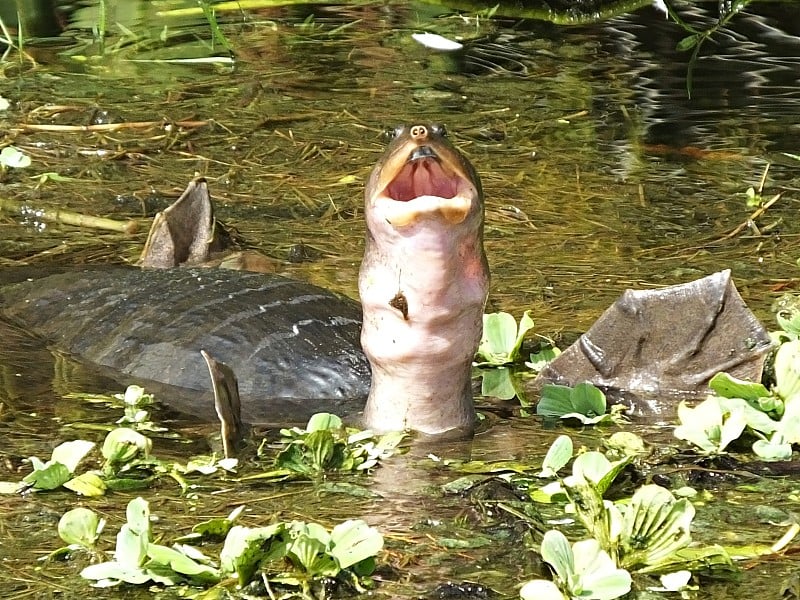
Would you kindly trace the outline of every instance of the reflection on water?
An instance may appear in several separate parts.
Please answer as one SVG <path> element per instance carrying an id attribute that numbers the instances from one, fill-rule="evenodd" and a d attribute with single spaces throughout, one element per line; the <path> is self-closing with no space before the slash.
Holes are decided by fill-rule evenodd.
<path id="1" fill-rule="evenodd" d="M 236 66 L 139 61 L 217 55 L 201 16 L 173 18 L 159 15 L 165 3 L 125 1 L 110 17 L 104 57 L 90 35 L 96 6 L 69 13 L 60 45 L 28 48 L 41 64 L 6 64 L 0 92 L 12 105 L 0 117 L 7 139 L 32 156 L 33 166 L 3 175 L 2 196 L 37 205 L 141 220 L 179 192 L 196 172 L 208 177 L 220 217 L 254 247 L 284 262 L 295 244 L 305 243 L 317 258 L 301 263 L 283 262 L 282 272 L 354 295 L 363 234 L 361 185 L 381 151 L 380 133 L 385 125 L 420 119 L 442 121 L 479 170 L 487 197 L 486 245 L 493 273 L 490 309 L 531 310 L 540 334 L 582 331 L 627 287 L 647 287 L 684 281 L 730 267 L 743 296 L 763 319 L 776 292 L 797 287 L 799 162 L 787 154 L 800 154 L 800 15 L 792 5 L 753 5 L 700 52 L 690 98 L 685 91 L 688 54 L 673 50 L 684 33 L 651 9 L 601 25 L 568 29 L 528 21 L 468 19 L 425 4 L 299 7 L 218 14 L 236 53 Z M 8 443 L 0 477 L 8 480 L 24 455 L 48 456 L 54 442 L 82 435 L 62 424 L 113 418 L 52 399 L 70 387 L 91 387 L 88 378 L 69 376 L 43 345 L 24 339 L 12 355 L 0 354 L 3 381 L 1 435 Z M 448 471 L 417 467 L 409 458 L 377 474 L 371 487 L 382 496 L 354 508 L 401 539 L 406 536 L 420 544 L 411 582 L 397 593 L 411 597 L 449 577 L 477 576 L 494 568 L 492 548 L 478 551 L 480 569 L 466 568 L 441 548 L 411 528 L 426 520 L 457 518 L 464 499 L 429 497 L 429 486 L 455 477 Z M 0 264 L 130 260 L 143 245 L 145 225 L 135 236 L 86 232 L 0 213 Z M 28 582 L 33 546 L 44 552 L 55 547 L 54 523 L 64 502 L 75 503 L 74 497 L 41 495 L 33 501 L 1 497 L 0 529 L 12 576 L 24 574 L 15 590 L 40 589 Z M 543 431 L 538 421 L 502 419 L 468 448 L 476 459 L 539 457 L 557 432 Z M 354 504 L 303 494 L 283 504 L 272 501 L 254 505 L 247 524 L 263 522 L 275 513 L 311 519 L 322 511 L 331 520 L 353 516 Z M 745 205 L 745 190 L 756 186 L 770 163 L 763 194 L 784 196 L 751 226 L 731 235 L 754 211 Z M 410 34 L 423 29 L 464 38 L 465 49 L 457 55 L 438 54 L 411 41 Z M 30 125 L 78 126 L 97 122 L 98 109 L 104 123 L 146 123 L 138 128 L 35 130 Z M 716 13 L 709 4 L 682 13 L 694 25 L 707 25 Z M 221 515 L 241 498 L 230 495 L 201 505 L 204 512 Z M 27 549 L 9 540 L 28 534 L 31 521 L 42 525 Z M 520 556 L 514 577 L 521 581 L 534 568 Z M 515 582 L 488 577 L 501 589 L 511 593 Z M 108 510 L 123 504 L 118 496 L 107 501 Z M 165 500 L 162 512 L 183 502 Z M 195 8 L 190 0 L 169 7 Z M 37 178 L 51 171 L 60 179 Z"/>

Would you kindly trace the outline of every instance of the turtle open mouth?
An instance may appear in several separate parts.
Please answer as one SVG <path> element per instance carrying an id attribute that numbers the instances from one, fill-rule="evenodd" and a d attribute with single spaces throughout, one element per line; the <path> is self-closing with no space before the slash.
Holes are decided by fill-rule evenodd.
<path id="1" fill-rule="evenodd" d="M 409 158 L 385 189 L 386 196 L 396 201 L 406 202 L 422 196 L 433 196 L 441 198 L 454 198 L 459 192 L 460 185 L 463 180 L 461 176 L 447 167 L 430 146 L 424 145 L 414 149 Z"/>

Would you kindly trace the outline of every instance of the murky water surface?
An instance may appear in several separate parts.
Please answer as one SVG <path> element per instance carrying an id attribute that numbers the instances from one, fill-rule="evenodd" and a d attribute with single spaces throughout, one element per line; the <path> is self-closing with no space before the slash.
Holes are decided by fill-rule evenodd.
<path id="1" fill-rule="evenodd" d="M 493 273 L 490 308 L 533 313 L 537 331 L 548 335 L 585 330 L 624 289 L 679 283 L 728 267 L 747 302 L 766 322 L 775 295 L 797 287 L 800 225 L 800 15 L 787 4 L 759 6 L 759 14 L 744 13 L 700 53 L 690 99 L 685 91 L 688 54 L 673 51 L 683 32 L 650 9 L 600 25 L 568 29 L 507 18 L 490 20 L 422 4 L 295 7 L 218 14 L 236 54 L 235 65 L 169 62 L 165 60 L 228 55 L 212 39 L 201 15 L 171 15 L 170 10 L 197 7 L 190 2 L 122 2 L 110 13 L 104 48 L 91 36 L 97 9 L 89 4 L 69 15 L 66 30 L 55 40 L 26 47 L 37 66 L 12 51 L 3 64 L 0 95 L 12 103 L 0 116 L 4 144 L 12 142 L 32 157 L 31 167 L 2 174 L 0 197 L 36 208 L 57 208 L 141 222 L 138 234 L 101 233 L 43 222 L 34 214 L 0 213 L 0 265 L 131 261 L 140 252 L 151 215 L 175 197 L 196 173 L 207 177 L 221 218 L 252 246 L 279 260 L 279 272 L 353 295 L 363 243 L 362 192 L 364 180 L 382 150 L 383 127 L 420 119 L 443 122 L 480 172 L 487 199 L 486 247 Z M 458 497 L 442 497 L 434 487 L 457 476 L 445 468 L 421 467 L 427 448 L 382 467 L 365 486 L 380 495 L 365 500 L 317 494 L 308 485 L 230 486 L 227 491 L 185 500 L 166 482 L 146 492 L 163 532 L 183 531 L 205 516 L 221 516 L 245 500 L 248 524 L 264 524 L 274 516 L 334 522 L 358 515 L 387 534 L 396 569 L 376 593 L 383 597 L 418 597 L 446 580 L 471 580 L 514 595 L 514 586 L 536 573 L 534 553 L 519 552 L 519 541 L 463 550 L 446 549 L 435 540 L 481 528 L 473 505 Z M 99 386 L 90 373 L 65 359 L 54 362 L 49 352 L 17 331 L 3 333 L 0 479 L 19 478 L 21 456 L 47 457 L 55 442 L 78 437 L 102 439 L 102 432 L 74 428 L 70 423 L 110 424 L 118 413 L 61 400 L 64 392 Z M 7 597 L 73 597 L 86 589 L 74 563 L 39 565 L 35 560 L 58 546 L 55 526 L 66 505 L 86 504 L 104 513 L 114 532 L 123 518 L 123 494 L 88 502 L 62 492 L 17 498 L 0 496 L 0 579 Z M 756 495 L 721 487 L 698 513 L 698 540 L 742 537 L 771 544 L 783 529 L 756 521 L 747 506 L 773 503 L 762 484 Z M 470 444 L 430 451 L 483 460 L 516 459 L 536 463 L 559 430 L 547 430 L 535 419 L 501 418 Z M 780 597 L 780 577 L 794 568 L 788 560 L 756 565 L 742 573 L 742 584 L 772 598 Z M 437 53 L 414 42 L 409 34 L 426 29 L 466 40 L 463 52 Z M 760 214 L 746 205 L 747 189 L 763 184 L 763 198 L 782 197 Z M 162 442 L 158 452 L 184 460 L 203 443 Z M 783 507 L 794 511 L 791 479 L 773 485 Z M 712 22 L 712 5 L 683 13 L 696 26 Z M 292 264 L 286 259 L 298 243 L 309 247 L 314 260 Z M 698 598 L 731 597 L 727 586 L 707 584 Z M 644 429 L 646 439 L 671 444 L 669 432 Z M 575 437 L 596 448 L 606 430 Z M 87 132 L 81 125 L 120 124 Z"/>

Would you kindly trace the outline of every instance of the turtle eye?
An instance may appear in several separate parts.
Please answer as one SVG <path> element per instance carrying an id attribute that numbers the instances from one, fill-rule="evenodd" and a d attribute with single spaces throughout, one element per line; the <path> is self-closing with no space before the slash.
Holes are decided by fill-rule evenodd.
<path id="1" fill-rule="evenodd" d="M 392 127 L 386 127 L 383 132 L 382 136 L 384 140 L 388 143 L 401 136 L 405 130 L 405 126 L 399 126 Z"/>
<path id="2" fill-rule="evenodd" d="M 430 129 L 433 134 L 442 137 L 447 137 L 447 132 L 446 128 L 443 124 L 437 123 L 433 123 L 435 124 L 431 124 Z"/>

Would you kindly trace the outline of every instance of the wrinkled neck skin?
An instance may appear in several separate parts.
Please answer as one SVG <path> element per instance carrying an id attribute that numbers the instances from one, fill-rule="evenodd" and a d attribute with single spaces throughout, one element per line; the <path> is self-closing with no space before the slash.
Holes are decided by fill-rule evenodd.
<path id="1" fill-rule="evenodd" d="M 468 436 L 474 431 L 475 417 L 470 381 L 472 361 L 481 336 L 483 313 L 490 277 L 482 243 L 483 203 L 480 183 L 472 167 L 442 135 L 439 126 L 417 125 L 396 130 L 396 137 L 373 172 L 367 185 L 365 211 L 367 226 L 366 249 L 359 276 L 359 289 L 363 310 L 362 345 L 372 367 L 372 384 L 364 415 L 365 426 L 376 431 L 410 429 L 429 435 Z"/>

